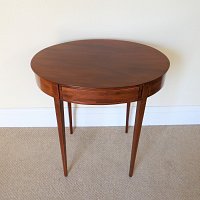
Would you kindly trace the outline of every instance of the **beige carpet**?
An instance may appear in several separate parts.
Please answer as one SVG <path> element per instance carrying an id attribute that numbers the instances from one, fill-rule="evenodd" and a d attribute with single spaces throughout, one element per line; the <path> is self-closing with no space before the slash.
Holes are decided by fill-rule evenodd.
<path id="1" fill-rule="evenodd" d="M 67 136 L 68 161 L 69 176 L 64 178 L 63 174 L 57 132 L 57 128 L 0 128 L 0 200 L 35 199 L 47 200 L 55 199 L 78 200 L 124 200 L 128 199 L 145 200 L 174 200 L 178 199 L 185 200 L 195 200 L 200 199 L 200 126 L 155 126 L 153 127 L 143 127 L 138 152 L 134 176 L 131 179 L 128 175 L 132 134 L 133 128 L 130 128 L 128 134 L 124 134 L 124 127 L 88 128 L 76 128 L 74 134 L 70 135 L 68 129 L 66 130 Z"/>

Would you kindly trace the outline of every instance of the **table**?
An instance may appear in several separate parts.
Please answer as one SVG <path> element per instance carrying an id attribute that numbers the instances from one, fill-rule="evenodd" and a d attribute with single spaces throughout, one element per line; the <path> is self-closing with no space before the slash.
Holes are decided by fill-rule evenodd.
<path id="1" fill-rule="evenodd" d="M 129 174 L 130 178 L 133 174 L 134 166 L 137 150 L 142 124 L 147 98 L 160 90 L 163 84 L 164 76 L 169 67 L 169 60 L 163 53 L 151 47 L 141 44 L 127 41 L 103 39 L 93 39 L 89 40 L 82 40 L 63 43 L 46 48 L 35 55 L 31 62 L 31 66 L 36 76 L 37 83 L 40 89 L 45 93 L 53 97 L 55 106 L 62 159 L 64 174 L 66 177 L 68 175 L 67 168 L 67 158 L 66 147 L 63 100 L 68 102 L 68 109 L 70 129 L 70 133 L 73 134 L 71 103 L 94 105 L 103 105 L 127 103 L 126 114 L 126 127 L 125 132 L 128 132 L 128 125 L 131 102 L 137 101 L 134 131 L 132 143 L 131 157 Z"/>

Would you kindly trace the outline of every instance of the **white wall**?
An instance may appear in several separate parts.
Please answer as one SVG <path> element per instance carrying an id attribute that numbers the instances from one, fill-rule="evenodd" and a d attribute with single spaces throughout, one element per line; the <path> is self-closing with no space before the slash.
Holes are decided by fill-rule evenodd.
<path id="1" fill-rule="evenodd" d="M 0 0 L 0 89 L 1 93 L 0 104 L 0 108 L 37 108 L 52 107 L 53 103 L 51 98 L 41 92 L 36 85 L 33 72 L 31 71 L 30 64 L 31 59 L 34 54 L 43 48 L 58 43 L 77 39 L 94 38 L 110 38 L 130 40 L 145 43 L 157 48 L 165 53 L 169 58 L 171 62 L 171 66 L 166 78 L 165 87 L 157 94 L 148 100 L 148 106 L 200 106 L 200 93 L 198 89 L 200 77 L 200 11 L 199 13 L 200 4 L 199 0 L 129 0 L 24 0 Z"/>

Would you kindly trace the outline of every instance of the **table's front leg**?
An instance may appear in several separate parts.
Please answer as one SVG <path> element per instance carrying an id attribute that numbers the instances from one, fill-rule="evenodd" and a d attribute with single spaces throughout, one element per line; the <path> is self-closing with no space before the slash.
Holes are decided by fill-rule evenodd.
<path id="1" fill-rule="evenodd" d="M 58 127 L 58 131 L 59 135 L 60 147 L 62 156 L 63 168 L 65 177 L 66 176 L 68 175 L 67 168 L 67 159 L 66 146 L 65 129 L 64 114 L 64 110 L 63 101 L 58 98 L 54 98 L 55 107 L 57 120 Z"/>
<path id="2" fill-rule="evenodd" d="M 139 140 L 142 124 L 144 114 L 146 103 L 147 98 L 143 98 L 143 99 L 137 102 L 136 114 L 135 119 L 134 131 L 133 135 L 132 148 L 131 156 L 130 167 L 129 176 L 132 177 L 133 175 L 133 173 L 135 161 L 137 150 Z"/>

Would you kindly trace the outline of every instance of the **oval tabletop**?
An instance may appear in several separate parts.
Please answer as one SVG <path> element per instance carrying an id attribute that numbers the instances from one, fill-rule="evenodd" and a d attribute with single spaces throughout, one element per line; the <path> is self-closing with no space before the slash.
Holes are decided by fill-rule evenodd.
<path id="1" fill-rule="evenodd" d="M 141 44 L 132 42 L 116 40 L 94 39 L 96 40 L 82 40 L 69 42 L 56 45 L 47 48 L 41 51 L 34 56 L 31 62 L 32 69 L 38 76 L 48 81 L 68 87 L 99 88 L 122 88 L 131 87 L 152 81 L 161 77 L 165 74 L 169 67 L 169 60 L 163 53 L 151 47 Z"/>

